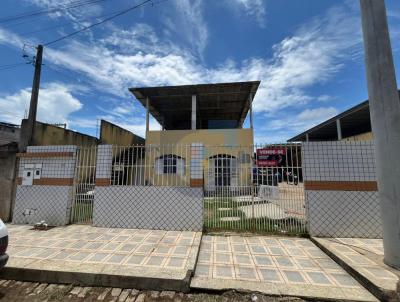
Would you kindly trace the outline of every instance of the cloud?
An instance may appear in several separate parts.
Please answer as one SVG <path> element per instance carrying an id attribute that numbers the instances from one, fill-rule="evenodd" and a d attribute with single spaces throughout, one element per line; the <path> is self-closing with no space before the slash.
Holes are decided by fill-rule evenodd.
<path id="1" fill-rule="evenodd" d="M 229 4 L 233 4 L 235 9 L 239 12 L 243 12 L 250 17 L 253 17 L 261 27 L 265 27 L 266 10 L 264 4 L 262 0 L 229 0 L 228 2 Z"/>
<path id="2" fill-rule="evenodd" d="M 68 123 L 71 114 L 81 109 L 83 105 L 77 98 L 73 96 L 71 92 L 75 88 L 70 86 L 66 86 L 60 83 L 49 83 L 42 86 L 39 96 L 37 119 L 44 122 L 55 123 Z M 31 93 L 31 88 L 25 88 L 13 94 L 11 94 L 0 97 L 0 119 L 4 121 L 17 124 L 21 124 L 21 119 L 24 118 L 29 110 L 29 105 Z"/>
<path id="3" fill-rule="evenodd" d="M 316 108 L 310 108 L 303 110 L 297 114 L 292 114 L 286 115 L 282 118 L 278 118 L 270 121 L 265 129 L 272 130 L 284 130 L 284 129 L 292 131 L 301 132 L 318 124 L 330 118 L 331 118 L 339 113 L 337 109 L 333 107 L 318 107 Z"/>
<path id="4" fill-rule="evenodd" d="M 203 14 L 203 4 L 202 0 L 180 0 L 171 2 L 174 7 L 173 15 L 167 15 L 164 19 L 164 23 L 166 26 L 166 33 L 170 36 L 174 35 L 182 39 L 187 42 L 193 52 L 201 57 L 207 45 L 208 39 L 208 29 Z"/>
<path id="5" fill-rule="evenodd" d="M 332 96 L 328 95 L 321 95 L 317 97 L 317 101 L 322 102 L 329 102 L 335 100 L 336 98 Z"/>
<path id="6" fill-rule="evenodd" d="M 80 19 L 87 17 L 95 17 L 99 15 L 103 12 L 102 6 L 97 4 L 93 3 L 86 5 L 80 5 L 79 0 L 78 2 L 74 2 L 70 0 L 26 0 L 24 1 L 44 9 L 54 10 L 47 15 L 52 18 L 66 18 L 76 22 Z M 60 8 L 60 10 L 56 10 L 54 9 Z M 68 9 L 64 8 L 71 7 Z"/>
<path id="7" fill-rule="evenodd" d="M 334 116 L 338 114 L 338 110 L 336 108 L 332 107 L 318 107 L 320 108 L 306 109 L 299 114 L 297 120 L 299 124 L 303 124 L 308 126 L 309 123 L 317 124 Z"/>
<path id="8" fill-rule="evenodd" d="M 360 29 L 358 15 L 345 7 L 334 7 L 324 15 L 313 19 L 302 25 L 292 34 L 273 46 L 273 55 L 269 57 L 253 57 L 243 61 L 228 60 L 215 67 L 207 67 L 189 48 L 162 38 L 150 25 L 138 24 L 130 28 L 121 29 L 114 25 L 103 30 L 95 43 L 91 41 L 72 39 L 62 48 L 45 48 L 45 63 L 56 65 L 60 68 L 81 74 L 87 77 L 95 89 L 121 99 L 132 100 L 132 95 L 126 90 L 130 87 L 237 81 L 261 80 L 261 85 L 254 101 L 254 111 L 259 114 L 267 115 L 273 126 L 278 112 L 289 108 L 293 111 L 301 111 L 315 100 L 328 101 L 326 95 L 316 96 L 310 94 L 309 89 L 316 85 L 325 83 L 335 77 L 343 68 L 348 60 L 358 59 L 362 50 Z M 201 1 L 176 1 L 177 9 L 180 13 L 170 25 L 169 30 L 184 31 L 186 38 L 190 38 L 194 44 L 201 43 L 194 47 L 199 50 L 204 48 L 208 33 L 203 19 Z M 143 120 L 124 119 L 133 116 L 132 112 L 123 112 L 125 106 L 113 115 L 114 122 L 133 126 L 143 132 Z M 18 35 L 0 29 L 0 43 L 12 45 L 16 47 L 21 43 Z"/>
<path id="9" fill-rule="evenodd" d="M 261 80 L 261 85 L 254 101 L 254 111 L 269 113 L 292 106 L 300 107 L 315 99 L 307 93 L 309 87 L 324 83 L 333 77 L 343 68 L 345 59 L 356 57 L 361 49 L 361 37 L 358 18 L 343 8 L 333 8 L 323 17 L 315 18 L 302 26 L 292 35 L 273 46 L 273 56 L 269 58 L 250 58 L 241 62 L 227 61 L 216 67 L 210 68 L 203 65 L 187 49 L 168 42 L 162 42 L 149 25 L 140 24 L 124 31 L 114 26 L 111 33 L 103 32 L 104 37 L 96 42 L 72 40 L 61 49 L 45 48 L 45 57 L 49 62 L 63 68 L 86 75 L 98 89 L 120 97 L 129 97 L 127 87 L 138 86 L 175 85 L 196 83 Z M 193 10 L 200 2 L 177 1 L 187 15 L 197 14 Z M 18 36 L 3 30 L 0 34 L 0 42 L 10 43 L 8 37 L 18 41 Z M 133 52 L 125 51 L 132 45 Z"/>

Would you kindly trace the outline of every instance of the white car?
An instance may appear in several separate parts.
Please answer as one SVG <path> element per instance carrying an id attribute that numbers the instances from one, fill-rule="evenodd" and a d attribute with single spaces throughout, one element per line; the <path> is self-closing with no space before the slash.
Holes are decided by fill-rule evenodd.
<path id="1" fill-rule="evenodd" d="M 0 268 L 3 268 L 6 264 L 8 260 L 9 257 L 7 253 L 6 255 L 6 251 L 8 246 L 8 232 L 6 227 L 2 220 L 0 218 Z"/>

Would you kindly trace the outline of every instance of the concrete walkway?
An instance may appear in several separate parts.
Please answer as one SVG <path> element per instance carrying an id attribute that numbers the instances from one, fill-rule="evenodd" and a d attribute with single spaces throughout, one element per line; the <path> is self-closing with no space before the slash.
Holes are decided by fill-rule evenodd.
<path id="1" fill-rule="evenodd" d="M 0 278 L 27 281 L 54 283 L 69 283 L 87 286 L 105 286 L 143 289 L 172 290 L 185 292 L 189 291 L 189 281 L 195 267 L 195 263 L 199 248 L 201 233 L 197 232 L 184 232 L 168 231 L 100 228 L 82 225 L 73 225 L 55 228 L 45 231 L 32 230 L 31 226 L 8 224 L 8 228 L 10 241 L 8 251 L 10 259 L 5 268 L 0 271 Z"/>
<path id="2" fill-rule="evenodd" d="M 352 275 L 361 283 L 372 292 L 375 296 L 384 301 L 400 301 L 400 295 L 396 290 L 400 280 L 400 272 L 388 266 L 383 263 L 383 243 L 382 239 L 343 238 L 342 238 L 313 238 L 314 242 Z"/>
<path id="3" fill-rule="evenodd" d="M 308 239 L 286 237 L 282 238 L 269 236 L 203 236 L 195 275 L 191 282 L 191 287 L 198 289 L 219 290 L 240 289 L 260 292 L 272 295 L 289 295 L 317 299 L 326 299 L 356 301 L 378 301 L 375 297 L 371 294 L 337 264 Z"/>
<path id="4" fill-rule="evenodd" d="M 101 228 L 84 225 L 72 225 L 64 227 L 58 227 L 45 231 L 32 230 L 32 226 L 8 224 L 10 242 L 8 251 L 10 259 L 6 267 L 0 271 L 0 278 L 23 281 L 74 284 L 84 287 L 97 286 L 132 289 L 169 290 L 186 293 L 192 289 L 225 291 L 233 289 L 239 291 L 244 290 L 279 296 L 294 296 L 307 298 L 358 301 L 377 301 L 377 299 L 362 286 L 311 241 L 303 238 L 264 236 L 241 236 L 237 235 L 225 236 L 203 236 L 198 232 L 177 232 L 154 230 L 115 229 Z"/>

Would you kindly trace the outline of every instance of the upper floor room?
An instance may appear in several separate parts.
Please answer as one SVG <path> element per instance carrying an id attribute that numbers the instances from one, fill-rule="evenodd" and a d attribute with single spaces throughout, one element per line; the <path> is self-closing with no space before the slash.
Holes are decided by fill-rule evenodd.
<path id="1" fill-rule="evenodd" d="M 189 130 L 212 129 L 238 129 L 242 128 L 247 115 L 250 114 L 250 128 L 253 128 L 252 106 L 252 102 L 261 81 L 249 81 L 243 82 L 173 86 L 131 88 L 129 89 L 140 103 L 146 108 L 146 131 L 149 131 L 149 115 L 151 114 L 158 122 L 161 126 L 163 130 Z"/>

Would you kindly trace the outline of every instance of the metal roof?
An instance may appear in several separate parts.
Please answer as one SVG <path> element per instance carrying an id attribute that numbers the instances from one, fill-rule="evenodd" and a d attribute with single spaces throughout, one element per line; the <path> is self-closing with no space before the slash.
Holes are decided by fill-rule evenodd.
<path id="1" fill-rule="evenodd" d="M 197 129 L 206 128 L 207 121 L 212 120 L 231 120 L 236 121 L 238 127 L 242 127 L 245 118 L 249 109 L 249 98 L 250 94 L 255 95 L 261 81 L 250 81 L 248 82 L 220 83 L 212 84 L 203 84 L 176 86 L 151 87 L 133 88 L 129 89 L 143 106 L 146 107 L 146 98 L 149 98 L 150 103 L 149 110 L 152 115 L 166 130 L 177 129 L 191 129 L 191 101 L 192 95 L 197 95 Z"/>
<path id="2" fill-rule="evenodd" d="M 308 134 L 309 141 L 337 140 L 337 129 L 336 120 L 340 119 L 342 134 L 343 138 L 372 131 L 371 127 L 369 105 L 369 101 L 367 100 L 351 108 L 304 132 L 288 140 L 289 142 L 300 141 L 306 141 L 306 135 Z"/>

